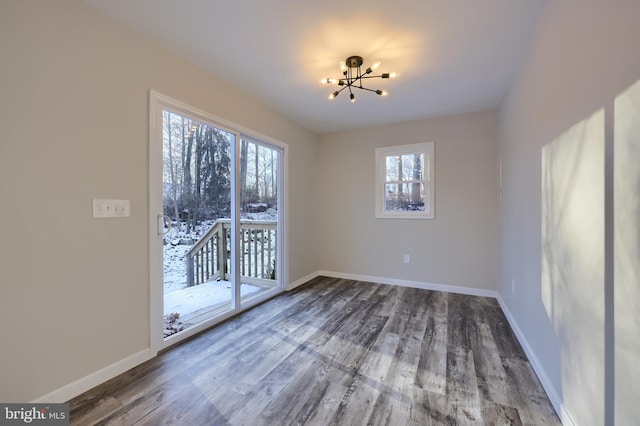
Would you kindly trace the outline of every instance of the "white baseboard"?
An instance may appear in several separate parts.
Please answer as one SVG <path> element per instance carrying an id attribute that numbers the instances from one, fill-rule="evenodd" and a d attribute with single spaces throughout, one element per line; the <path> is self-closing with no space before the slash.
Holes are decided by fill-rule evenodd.
<path id="1" fill-rule="evenodd" d="M 530 363 L 561 420 L 563 425 L 575 426 L 576 424 L 569 412 L 565 408 L 559 395 L 521 330 L 498 292 L 493 290 L 481 289 L 469 287 L 420 282 L 407 280 L 336 272 L 323 270 L 318 270 L 286 285 L 286 290 L 291 290 L 319 276 L 324 276 L 416 288 L 476 296 L 496 298 L 498 302 L 528 358 Z M 145 349 L 42 396 L 32 401 L 34 403 L 60 403 L 65 402 L 156 356 L 158 354 L 150 349 Z"/>
<path id="2" fill-rule="evenodd" d="M 319 276 L 320 275 L 318 271 L 316 271 L 301 278 L 289 283 L 286 287 L 286 291 L 292 290 L 297 287 Z"/>
<path id="3" fill-rule="evenodd" d="M 390 278 L 345 273 L 323 270 L 315 272 L 315 276 L 326 276 L 338 278 L 394 285 L 399 286 L 416 288 L 446 292 L 484 297 L 497 298 L 499 293 L 493 290 L 481 289 L 469 287 L 430 283 Z"/>
<path id="4" fill-rule="evenodd" d="M 32 403 L 63 403 L 99 385 L 156 356 L 156 352 L 146 349 L 132 355 L 94 372 L 84 377 L 55 390 L 32 401 Z"/>
<path id="5" fill-rule="evenodd" d="M 114 363 L 53 391 L 32 401 L 34 403 L 63 403 L 103 383 L 156 356 L 158 353 L 149 348 L 141 351 Z M 315 272 L 290 283 L 286 286 L 286 290 L 291 290 L 317 277 L 319 273 Z"/>
<path id="6" fill-rule="evenodd" d="M 562 399 L 556 389 L 551 382 L 545 370 L 542 366 L 535 353 L 529 344 L 524 334 L 518 325 L 499 293 L 498 292 L 497 300 L 509 323 L 524 351 L 531 365 L 535 372 L 561 421 L 563 425 L 570 426 L 575 426 L 576 423 L 564 405 Z"/>

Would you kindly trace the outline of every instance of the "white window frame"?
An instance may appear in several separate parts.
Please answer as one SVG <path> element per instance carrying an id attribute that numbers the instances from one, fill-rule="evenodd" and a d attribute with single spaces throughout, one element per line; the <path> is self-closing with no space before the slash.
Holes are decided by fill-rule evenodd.
<path id="1" fill-rule="evenodd" d="M 375 184 L 375 217 L 382 219 L 388 218 L 401 219 L 435 219 L 434 195 L 435 191 L 434 154 L 434 142 L 425 142 L 421 143 L 377 148 L 375 150 L 376 173 Z M 389 211 L 385 210 L 385 184 L 387 184 L 386 177 L 386 159 L 390 156 L 406 155 L 409 154 L 424 154 L 423 172 L 421 181 L 425 186 L 425 211 Z M 410 179 L 407 183 L 416 182 Z"/>
<path id="2" fill-rule="evenodd" d="M 284 291 L 289 283 L 289 258 L 288 241 L 289 227 L 287 218 L 289 207 L 288 183 L 289 169 L 289 151 L 288 144 L 248 128 L 224 119 L 180 101 L 154 91 L 149 90 L 149 195 L 149 250 L 150 304 L 149 308 L 150 320 L 150 345 L 154 354 L 229 318 Z M 167 338 L 163 337 L 163 290 L 161 286 L 163 282 L 162 223 L 160 219 L 162 210 L 162 144 L 157 143 L 162 139 L 162 115 L 164 109 L 234 134 L 236 143 L 232 145 L 232 172 L 235 181 L 239 183 L 239 148 L 241 139 L 251 140 L 281 150 L 282 162 L 279 168 L 279 181 L 278 192 L 281 197 L 278 210 L 279 217 L 277 230 L 278 240 L 277 268 L 278 286 L 273 290 L 248 300 L 242 300 L 240 288 L 238 252 L 234 246 L 239 239 L 238 226 L 240 219 L 239 203 L 235 200 L 240 197 L 239 185 L 232 183 L 232 227 L 231 252 L 237 255 L 232 256 L 231 265 L 234 276 L 237 297 L 232 300 L 232 308 L 223 314 L 202 322 Z"/>

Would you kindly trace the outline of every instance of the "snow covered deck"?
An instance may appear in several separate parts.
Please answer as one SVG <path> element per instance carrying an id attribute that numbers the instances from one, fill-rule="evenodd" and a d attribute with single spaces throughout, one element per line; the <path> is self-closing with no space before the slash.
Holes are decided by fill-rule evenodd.
<path id="1" fill-rule="evenodd" d="M 228 308 L 231 300 L 231 283 L 228 281 L 217 281 L 213 280 L 195 286 L 189 287 L 169 293 L 164 295 L 164 314 L 179 313 L 180 315 L 179 320 L 186 326 L 196 324 L 214 316 L 218 310 L 224 311 Z M 268 290 L 270 287 L 264 287 L 243 283 L 241 286 L 241 297 L 245 298 L 251 295 L 256 295 L 261 292 Z"/>

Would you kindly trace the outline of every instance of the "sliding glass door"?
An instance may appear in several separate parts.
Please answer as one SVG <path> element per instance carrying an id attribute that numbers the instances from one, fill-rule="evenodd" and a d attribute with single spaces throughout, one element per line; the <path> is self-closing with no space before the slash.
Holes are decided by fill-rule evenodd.
<path id="1" fill-rule="evenodd" d="M 235 143 L 235 134 L 215 126 L 197 121 L 190 117 L 163 109 L 163 146 L 162 207 L 165 224 L 163 239 L 163 305 L 164 327 L 163 335 L 167 337 L 212 318 L 231 309 L 233 292 L 229 274 L 228 235 L 230 229 L 232 178 L 231 173 L 232 147 Z"/>
<path id="2" fill-rule="evenodd" d="M 238 244 L 240 253 L 239 266 L 242 285 L 241 300 L 250 299 L 278 286 L 278 226 L 280 206 L 279 199 L 279 181 L 281 149 L 243 137 L 240 144 L 240 220 Z"/>
<path id="3" fill-rule="evenodd" d="M 152 321 L 161 321 L 161 338 L 157 337 L 155 346 L 160 348 L 186 337 L 278 292 L 283 288 L 280 260 L 283 252 L 282 202 L 283 160 L 284 148 L 244 134 L 201 112 L 152 92 L 151 98 L 150 175 L 150 196 L 151 218 L 155 223 L 151 237 Z"/>

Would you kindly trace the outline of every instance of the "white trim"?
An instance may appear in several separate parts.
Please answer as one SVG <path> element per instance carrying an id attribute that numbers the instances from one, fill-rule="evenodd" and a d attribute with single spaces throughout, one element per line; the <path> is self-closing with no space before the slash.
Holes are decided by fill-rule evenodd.
<path id="1" fill-rule="evenodd" d="M 289 210 L 289 157 L 289 147 L 286 143 L 282 148 L 280 165 L 279 170 L 280 174 L 278 191 L 281 196 L 282 208 L 278 208 L 278 232 L 280 240 L 284 244 L 279 244 L 278 251 L 279 260 L 277 266 L 277 273 L 280 278 L 278 285 L 281 290 L 286 290 L 289 277 L 289 262 L 290 258 L 289 253 L 290 242 L 289 234 L 290 226 L 288 218 Z"/>
<path id="2" fill-rule="evenodd" d="M 183 114 L 198 117 L 201 121 L 210 122 L 214 125 L 232 133 L 239 133 L 240 135 L 257 141 L 266 142 L 276 147 L 285 147 L 289 145 L 286 143 L 254 130 L 225 119 L 216 115 L 183 102 L 162 94 L 153 90 L 149 90 L 150 98 L 167 109 L 179 114 Z"/>
<path id="3" fill-rule="evenodd" d="M 230 269 L 232 282 L 231 303 L 233 310 L 240 310 L 241 289 L 240 262 L 240 255 L 238 247 L 239 238 L 240 206 L 240 156 L 239 158 L 241 139 L 241 135 L 236 132 L 233 143 L 230 147 L 230 166 L 231 186 L 230 190 L 231 194 L 230 206 L 231 210 L 230 215 L 231 222 L 230 237 Z M 256 145 L 256 156 L 258 152 L 258 146 Z M 224 275 L 224 268 L 221 273 Z M 258 174 L 258 169 L 255 173 Z"/>
<path id="4" fill-rule="evenodd" d="M 530 364 L 535 372 L 556 412 L 559 416 L 562 424 L 575 426 L 577 424 L 573 419 L 569 412 L 564 405 L 561 397 L 551 382 L 545 370 L 527 340 L 524 334 L 518 325 L 499 293 L 496 298 L 509 323 L 524 351 Z"/>
<path id="5" fill-rule="evenodd" d="M 150 349 L 145 349 L 118 361 L 114 363 L 53 391 L 32 401 L 32 403 L 63 403 L 105 382 L 155 357 L 158 354 Z"/>
<path id="6" fill-rule="evenodd" d="M 286 287 L 286 291 L 292 290 L 297 287 L 320 276 L 322 271 L 316 271 L 312 273 L 305 276 L 294 281 L 289 283 Z"/>
<path id="7" fill-rule="evenodd" d="M 344 273 L 324 270 L 316 271 L 316 276 L 328 276 L 330 277 L 386 284 L 423 289 L 483 297 L 497 298 L 498 292 L 494 290 L 481 289 L 462 286 L 455 286 L 442 284 L 430 283 L 390 278 Z"/>
<path id="8" fill-rule="evenodd" d="M 375 218 L 378 219 L 435 219 L 435 173 L 434 142 L 424 142 L 422 143 L 381 147 L 375 148 Z M 385 194 L 387 182 L 387 166 L 386 161 L 388 156 L 395 156 L 420 153 L 424 155 L 423 174 L 422 179 L 418 180 L 407 180 L 406 183 L 417 182 L 415 183 L 423 182 L 425 188 L 424 211 L 389 211 L 385 210 Z M 401 182 L 393 182 L 396 184 Z"/>
<path id="9" fill-rule="evenodd" d="M 162 187 L 163 147 L 158 141 L 162 140 L 162 111 L 163 97 L 154 91 L 149 91 L 149 130 L 148 153 L 148 165 L 149 169 L 148 186 L 149 235 L 148 239 L 149 261 L 149 293 L 150 297 L 149 306 L 150 330 L 149 345 L 152 350 L 159 351 L 163 345 L 163 290 L 156 284 L 163 281 L 162 271 L 163 251 L 161 241 L 163 237 L 159 234 L 158 215 L 163 213 Z"/>
<path id="10" fill-rule="evenodd" d="M 495 298 L 498 302 L 527 357 L 529 362 L 540 381 L 549 399 L 560 418 L 563 425 L 575 426 L 576 423 L 562 402 L 561 398 L 508 308 L 498 291 L 431 283 L 355 274 L 318 270 L 288 284 L 286 290 L 291 290 L 319 276 L 323 276 L 401 286 L 469 295 Z M 60 403 L 65 402 L 155 357 L 158 353 L 148 348 L 116 362 L 38 398 L 31 403 Z M 189 329 L 182 336 L 196 334 L 241 312 L 240 310 L 232 310 L 217 318 L 214 322 L 207 321 Z M 283 291 L 276 291 L 262 297 L 257 298 L 242 306 L 243 310 L 276 296 Z M 171 339 L 166 339 L 167 347 L 179 341 Z"/>
<path id="11" fill-rule="evenodd" d="M 279 287 L 275 287 L 275 288 L 259 295 L 244 301 L 241 300 L 241 308 L 237 314 L 241 313 L 244 311 L 253 307 L 254 306 L 264 302 L 279 295 L 285 291 L 284 289 Z"/>

